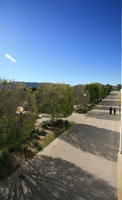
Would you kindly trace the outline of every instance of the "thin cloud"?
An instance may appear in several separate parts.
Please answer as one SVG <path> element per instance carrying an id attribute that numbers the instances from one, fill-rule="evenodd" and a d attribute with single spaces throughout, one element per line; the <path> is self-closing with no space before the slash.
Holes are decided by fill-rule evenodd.
<path id="1" fill-rule="evenodd" d="M 16 61 L 10 54 L 6 53 L 5 56 L 7 58 L 13 62 L 17 62 Z"/>

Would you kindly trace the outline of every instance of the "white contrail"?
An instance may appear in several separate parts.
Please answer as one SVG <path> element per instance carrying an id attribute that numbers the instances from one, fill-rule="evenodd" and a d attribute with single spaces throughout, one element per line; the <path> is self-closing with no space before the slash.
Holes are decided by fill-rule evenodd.
<path id="1" fill-rule="evenodd" d="M 6 53 L 5 56 L 7 58 L 13 62 L 17 62 L 16 61 L 10 54 Z"/>

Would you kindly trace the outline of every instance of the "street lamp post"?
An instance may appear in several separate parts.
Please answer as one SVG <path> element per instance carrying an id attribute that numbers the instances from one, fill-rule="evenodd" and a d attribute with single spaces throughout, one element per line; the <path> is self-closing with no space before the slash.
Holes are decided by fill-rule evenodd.
<path id="1" fill-rule="evenodd" d="M 88 94 L 86 93 L 83 94 L 84 98 L 85 104 L 88 104 L 89 100 L 88 99 Z"/>
<path id="2" fill-rule="evenodd" d="M 16 113 L 20 115 L 20 122 L 23 123 L 22 115 L 24 112 L 24 108 L 22 106 L 18 106 L 16 112 Z"/>

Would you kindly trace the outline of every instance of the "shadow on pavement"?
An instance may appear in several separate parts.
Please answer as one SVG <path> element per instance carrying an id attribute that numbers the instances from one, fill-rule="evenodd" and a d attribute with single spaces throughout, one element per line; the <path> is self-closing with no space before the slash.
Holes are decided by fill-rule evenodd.
<path id="1" fill-rule="evenodd" d="M 102 105 L 112 106 L 115 107 L 119 105 L 120 101 L 121 100 L 115 100 L 117 99 L 113 100 L 109 99 L 111 100 L 108 99 L 104 99 L 104 101 L 102 101 Z"/>
<path id="2" fill-rule="evenodd" d="M 98 108 L 96 108 L 94 109 L 85 116 L 87 116 L 93 118 L 101 119 L 106 120 L 119 121 L 120 119 L 118 111 L 117 110 L 117 114 L 115 116 L 114 114 L 110 115 L 108 110 L 108 112 L 105 111 L 105 108 L 103 112 L 102 113 L 102 109 Z M 95 109 L 95 113 L 94 111 Z"/>
<path id="3" fill-rule="evenodd" d="M 95 110 L 97 109 L 98 110 L 104 110 L 102 111 L 107 110 L 109 113 L 109 106 L 103 106 L 105 105 L 101 106 L 97 106 L 92 110 L 96 109 Z"/>
<path id="4" fill-rule="evenodd" d="M 29 164 L 25 169 L 23 169 L 10 180 L 6 182 L 2 182 L 0 188 L 0 200 L 116 200 L 117 198 L 116 193 L 116 189 L 110 186 L 104 181 L 95 177 L 87 172 L 79 168 L 73 164 L 64 160 L 57 158 L 53 158 L 46 156 L 41 156 L 36 156 Z"/>
<path id="5" fill-rule="evenodd" d="M 60 138 L 66 142 L 67 142 L 75 147 L 87 152 L 100 156 L 112 161 L 117 161 L 117 156 L 119 145 L 119 133 L 114 131 L 110 131 L 106 129 L 98 128 L 94 126 L 83 124 L 76 124 L 70 128 L 67 132 L 67 133 L 62 135 Z"/>
<path id="6" fill-rule="evenodd" d="M 114 93 L 110 93 L 106 98 L 106 99 L 110 99 L 110 98 L 114 99 L 118 99 L 119 98 L 118 95 L 120 93 L 116 92 L 112 92 Z"/>
<path id="7" fill-rule="evenodd" d="M 87 116 L 94 118 L 107 120 L 111 120 L 116 121 L 120 120 L 120 106 L 121 98 L 118 98 L 118 95 L 115 95 L 118 93 L 112 93 L 101 102 L 94 107 L 92 111 L 88 112 Z M 109 107 L 111 107 L 112 106 L 113 108 L 116 107 L 116 115 L 114 115 L 113 112 L 111 116 L 109 113 Z"/>

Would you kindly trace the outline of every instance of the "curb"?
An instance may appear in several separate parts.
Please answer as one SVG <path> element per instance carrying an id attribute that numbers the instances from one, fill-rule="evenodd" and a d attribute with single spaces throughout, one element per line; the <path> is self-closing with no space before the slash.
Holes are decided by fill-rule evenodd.
<path id="1" fill-rule="evenodd" d="M 118 174 L 118 200 L 122 200 L 122 154 L 120 153 L 118 153 L 118 168 L 117 166 Z"/>

